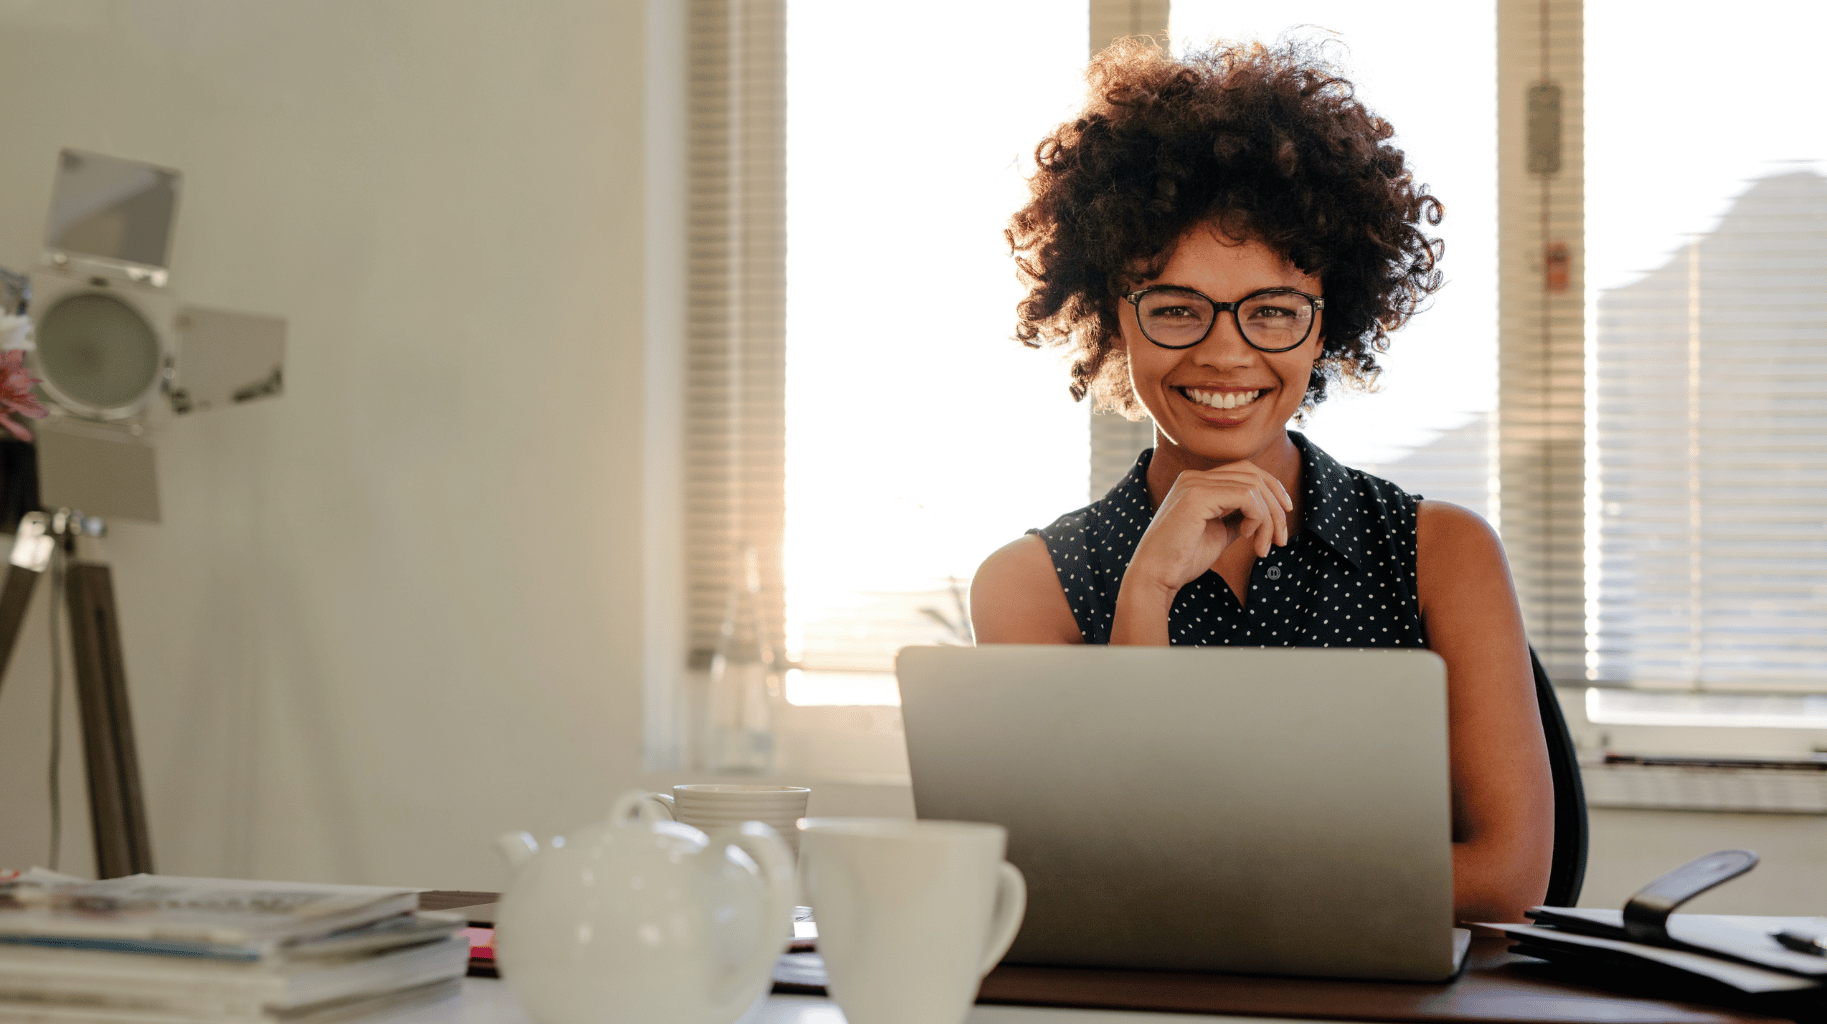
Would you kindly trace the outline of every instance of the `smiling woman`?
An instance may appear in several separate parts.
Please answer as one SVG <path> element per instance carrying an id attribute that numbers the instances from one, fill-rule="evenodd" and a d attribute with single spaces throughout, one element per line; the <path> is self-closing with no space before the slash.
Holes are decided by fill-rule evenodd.
<path id="1" fill-rule="evenodd" d="M 1287 425 L 1338 385 L 1372 379 L 1389 337 L 1440 284 L 1439 247 L 1422 228 L 1440 222 L 1441 204 L 1416 185 L 1388 124 L 1356 99 L 1351 85 L 1299 44 L 1214 49 L 1180 58 L 1133 39 L 1113 46 L 1094 61 L 1090 105 L 1043 141 L 1029 203 L 1012 218 L 1009 238 L 1028 286 L 1018 336 L 1070 351 L 1072 394 L 1154 422 L 1157 442 L 1106 497 L 996 551 L 979 570 L 970 595 L 978 642 L 1430 647 L 1447 663 L 1454 807 L 1456 908 L 1461 920 L 1515 921 L 1544 895 L 1552 841 L 1551 788 L 1524 633 L 1500 543 L 1473 512 L 1409 494 L 1390 482 L 1342 466 Z"/>

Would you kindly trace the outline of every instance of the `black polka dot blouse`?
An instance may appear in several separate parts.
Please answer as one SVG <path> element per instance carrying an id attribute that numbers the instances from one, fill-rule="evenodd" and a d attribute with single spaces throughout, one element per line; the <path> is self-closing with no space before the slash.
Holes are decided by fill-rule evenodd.
<path id="1" fill-rule="evenodd" d="M 1296 431 L 1289 433 L 1302 459 L 1301 529 L 1253 565 L 1244 604 L 1218 574 L 1210 570 L 1180 589 L 1169 615 L 1169 640 L 1174 645 L 1425 647 L 1416 586 L 1416 529 L 1418 496 L 1406 493 L 1393 483 L 1343 466 Z M 1132 470 L 1104 498 L 1035 531 L 1045 542 L 1085 643 L 1108 644 L 1118 590 L 1128 564 L 1153 512 L 1145 480 L 1153 449 L 1142 452 Z"/>

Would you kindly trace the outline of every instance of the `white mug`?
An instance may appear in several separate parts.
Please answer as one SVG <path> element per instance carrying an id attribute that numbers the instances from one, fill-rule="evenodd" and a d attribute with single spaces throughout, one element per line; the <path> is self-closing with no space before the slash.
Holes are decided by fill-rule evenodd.
<path id="1" fill-rule="evenodd" d="M 759 821 L 769 825 L 783 838 L 794 855 L 798 852 L 796 821 L 805 815 L 811 789 L 795 786 L 752 784 L 687 784 L 674 786 L 671 793 L 650 793 L 647 798 L 660 807 L 666 816 L 706 832 L 736 826 L 745 821 Z"/>
<path id="2" fill-rule="evenodd" d="M 1020 871 L 1004 860 L 1006 829 L 992 824 L 876 818 L 810 818 L 800 821 L 802 879 L 817 921 L 819 950 L 828 971 L 828 991 L 850 1024 L 959 1024 L 971 1008 L 981 977 L 996 965 L 1015 938 L 1026 908 L 1026 886 Z"/>

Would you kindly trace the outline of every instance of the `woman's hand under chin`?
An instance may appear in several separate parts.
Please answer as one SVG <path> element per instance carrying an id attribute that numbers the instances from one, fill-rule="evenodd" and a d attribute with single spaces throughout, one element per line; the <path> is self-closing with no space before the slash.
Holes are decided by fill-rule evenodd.
<path id="1" fill-rule="evenodd" d="M 1181 471 L 1156 511 L 1129 564 L 1119 592 L 1111 642 L 1115 644 L 1167 644 L 1167 614 L 1179 589 L 1214 567 L 1220 556 L 1234 543 L 1249 543 L 1258 558 L 1266 556 L 1274 545 L 1287 545 L 1293 501 L 1278 478 L 1250 461 L 1239 461 L 1210 469 Z"/>

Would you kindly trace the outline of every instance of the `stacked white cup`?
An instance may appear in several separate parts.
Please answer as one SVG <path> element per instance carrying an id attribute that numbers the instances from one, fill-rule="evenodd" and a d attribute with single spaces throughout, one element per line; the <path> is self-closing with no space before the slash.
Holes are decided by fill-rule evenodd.
<path id="1" fill-rule="evenodd" d="M 649 799 L 660 805 L 670 818 L 709 833 L 725 827 L 735 827 L 746 821 L 759 821 L 769 825 L 785 840 L 791 852 L 797 857 L 799 834 L 795 823 L 805 815 L 810 789 L 796 786 L 748 784 L 689 784 L 674 786 L 670 794 L 649 793 Z"/>

